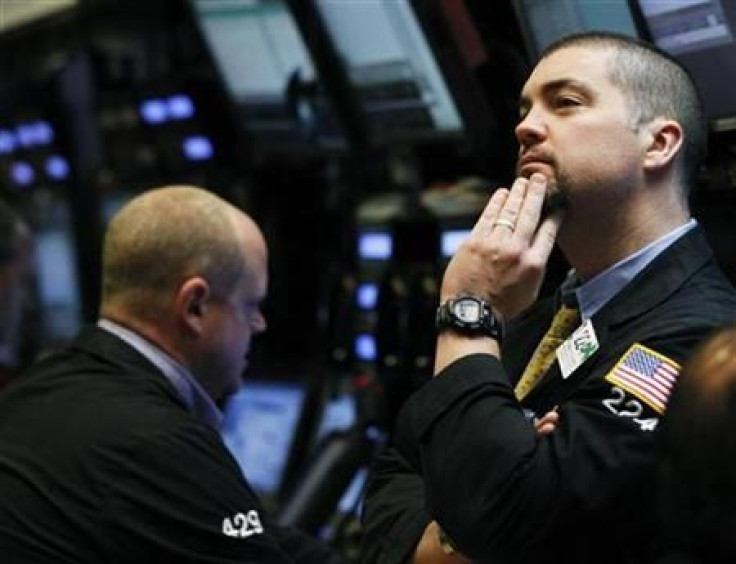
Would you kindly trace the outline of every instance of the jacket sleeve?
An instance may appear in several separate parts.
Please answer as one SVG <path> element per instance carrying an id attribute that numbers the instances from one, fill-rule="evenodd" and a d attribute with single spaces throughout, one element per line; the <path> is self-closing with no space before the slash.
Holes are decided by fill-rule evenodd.
<path id="1" fill-rule="evenodd" d="M 362 551 L 362 561 L 366 564 L 398 564 L 409 560 L 424 530 L 431 520 L 424 508 L 424 483 L 421 477 L 393 447 L 387 447 L 379 454 L 374 462 L 365 497 L 363 519 L 364 537 Z"/>
<path id="2" fill-rule="evenodd" d="M 265 513 L 259 501 L 215 432 L 196 423 L 177 424 L 157 433 L 149 433 L 127 449 L 100 453 L 99 457 L 106 470 L 106 479 L 97 486 L 104 488 L 106 501 L 100 512 L 98 537 L 103 540 L 105 560 L 111 562 L 157 562 L 239 564 L 288 564 L 337 563 L 327 549 L 305 535 L 277 527 Z"/>
<path id="3" fill-rule="evenodd" d="M 291 527 L 273 526 L 272 529 L 274 536 L 277 540 L 280 548 L 288 553 L 292 559 L 297 564 L 346 564 L 346 561 L 336 552 L 320 541 L 295 528 Z"/>
<path id="4" fill-rule="evenodd" d="M 619 349 L 604 351 L 598 369 L 560 407 L 560 424 L 553 434 L 540 438 L 517 402 L 500 361 L 491 355 L 473 355 L 457 360 L 410 398 L 400 416 L 396 434 L 402 456 L 421 469 L 424 480 L 427 511 L 446 531 L 464 555 L 482 561 L 508 558 L 517 561 L 534 561 L 561 535 L 582 535 L 601 515 L 610 522 L 626 523 L 639 518 L 631 508 L 638 505 L 633 491 L 649 478 L 655 450 L 654 439 L 658 413 L 645 405 L 637 418 L 626 414 L 638 399 L 618 390 L 604 378 L 628 349 L 629 343 Z M 641 343 L 680 362 L 705 332 L 695 329 Z"/>

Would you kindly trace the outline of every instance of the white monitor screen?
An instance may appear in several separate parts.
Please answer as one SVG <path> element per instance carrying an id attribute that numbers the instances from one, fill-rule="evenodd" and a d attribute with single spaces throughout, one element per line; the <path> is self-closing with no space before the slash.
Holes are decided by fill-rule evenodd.
<path id="1" fill-rule="evenodd" d="M 237 101 L 243 103 L 265 103 L 283 100 L 288 80 L 292 73 L 298 70 L 303 80 L 314 80 L 315 73 L 309 54 L 291 14 L 283 0 L 229 0 L 223 1 L 195 0 L 194 5 L 205 37 L 231 96 Z"/>
<path id="2" fill-rule="evenodd" d="M 659 47 L 675 56 L 690 72 L 702 97 L 707 117 L 713 121 L 714 129 L 736 129 L 736 43 L 733 38 L 736 27 L 736 2 L 720 0 L 681 0 L 677 2 L 659 2 L 655 0 L 638 0 L 641 11 L 652 38 Z"/>
<path id="3" fill-rule="evenodd" d="M 328 30 L 347 67 L 349 78 L 357 91 L 371 125 L 378 137 L 391 137 L 392 133 L 423 132 L 459 132 L 463 127 L 460 115 L 421 26 L 408 0 L 393 0 L 389 2 L 345 2 L 341 0 L 317 0 L 317 5 Z"/>
<path id="4" fill-rule="evenodd" d="M 601 1 L 579 0 L 513 0 L 527 38 L 527 44 L 534 57 L 538 56 L 547 46 L 567 35 L 586 31 L 601 30 L 616 32 L 636 37 L 638 32 L 627 0 L 609 0 Z"/>
<path id="5" fill-rule="evenodd" d="M 304 396 L 304 388 L 296 383 L 252 381 L 246 379 L 243 388 L 231 398 L 226 407 L 222 430 L 224 441 L 238 462 L 252 487 L 261 494 L 272 495 L 277 493 L 287 462 L 301 413 Z"/>
<path id="6" fill-rule="evenodd" d="M 638 0 L 653 39 L 658 46 L 673 54 L 678 54 L 697 51 L 733 42 L 733 32 L 727 20 L 720 0 L 678 0 L 678 2 L 661 2 L 661 0 Z"/>
<path id="7" fill-rule="evenodd" d="M 25 25 L 59 12 L 76 7 L 79 0 L 28 0 L 24 1 L 18 0 L 3 0 L 0 3 L 0 10 L 2 14 L 0 18 L 0 33 L 13 28 Z"/>

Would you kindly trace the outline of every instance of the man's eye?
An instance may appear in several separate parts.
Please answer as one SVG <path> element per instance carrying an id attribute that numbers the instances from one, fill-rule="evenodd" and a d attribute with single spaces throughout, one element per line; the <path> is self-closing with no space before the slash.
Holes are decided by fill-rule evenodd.
<path id="1" fill-rule="evenodd" d="M 575 107 L 581 105 L 580 99 L 574 97 L 568 96 L 561 96 L 557 98 L 556 103 L 558 107 Z"/>

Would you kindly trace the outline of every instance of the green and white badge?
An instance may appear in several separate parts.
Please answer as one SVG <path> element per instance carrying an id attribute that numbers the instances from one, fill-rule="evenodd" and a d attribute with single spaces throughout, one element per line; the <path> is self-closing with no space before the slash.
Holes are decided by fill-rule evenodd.
<path id="1" fill-rule="evenodd" d="M 599 345 L 592 322 L 589 318 L 565 341 L 556 349 L 556 354 L 561 370 L 562 378 L 566 379 L 582 364 L 599 349 Z"/>

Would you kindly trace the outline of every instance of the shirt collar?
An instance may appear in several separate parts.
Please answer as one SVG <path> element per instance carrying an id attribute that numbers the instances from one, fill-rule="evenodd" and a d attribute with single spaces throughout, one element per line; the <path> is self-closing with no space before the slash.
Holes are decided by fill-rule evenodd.
<path id="1" fill-rule="evenodd" d="M 213 401 L 197 381 L 190 371 L 161 349 L 138 334 L 108 319 L 100 319 L 97 324 L 98 327 L 117 336 L 141 354 L 157 367 L 174 387 L 191 413 L 201 417 L 216 429 L 220 429 L 222 414 Z"/>
<path id="2" fill-rule="evenodd" d="M 673 230 L 629 256 L 623 259 L 580 286 L 574 270 L 571 270 L 561 288 L 564 301 L 574 294 L 580 309 L 581 318 L 585 320 L 591 318 L 629 283 L 651 262 L 660 254 L 686 233 L 696 227 L 697 223 L 696 219 L 691 219 L 686 223 Z"/>

